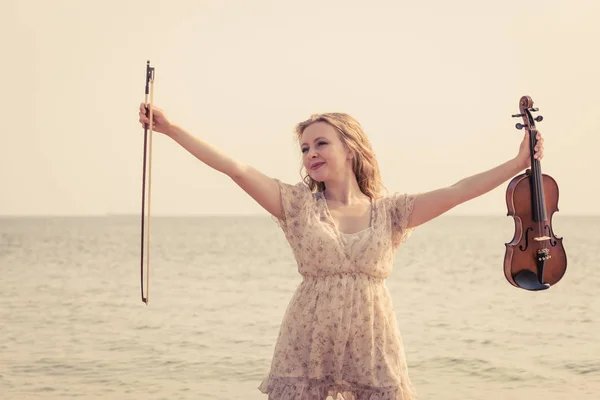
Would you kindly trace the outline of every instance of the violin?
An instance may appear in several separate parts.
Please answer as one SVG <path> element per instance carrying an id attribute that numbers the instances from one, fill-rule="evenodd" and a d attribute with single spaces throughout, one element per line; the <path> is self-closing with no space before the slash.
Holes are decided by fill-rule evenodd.
<path id="1" fill-rule="evenodd" d="M 562 237 L 556 237 L 553 231 L 551 220 L 553 215 L 558 209 L 559 188 L 557 182 L 550 176 L 541 172 L 541 162 L 533 157 L 537 134 L 535 123 L 544 120 L 541 115 L 533 118 L 532 113 L 540 110 L 533 107 L 533 100 L 528 96 L 522 96 L 519 103 L 520 113 L 511 116 L 523 119 L 523 123 L 517 123 L 516 128 L 520 130 L 524 128 L 529 131 L 531 162 L 531 168 L 511 180 L 506 191 L 506 199 L 509 217 L 513 217 L 515 224 L 515 231 L 512 241 L 505 244 L 504 273 L 509 283 L 518 288 L 534 291 L 547 289 L 561 280 L 566 271 L 567 260 Z"/>

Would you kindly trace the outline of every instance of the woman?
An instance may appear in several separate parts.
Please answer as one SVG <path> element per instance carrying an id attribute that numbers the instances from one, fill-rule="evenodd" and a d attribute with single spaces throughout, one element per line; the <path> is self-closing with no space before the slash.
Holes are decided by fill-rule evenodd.
<path id="1" fill-rule="evenodd" d="M 282 229 L 294 252 L 303 279 L 291 299 L 281 325 L 269 374 L 259 386 L 260 391 L 269 395 L 269 400 L 324 400 L 333 398 L 347 400 L 408 400 L 416 397 L 408 375 L 402 341 L 385 280 L 391 270 L 395 252 L 413 229 L 458 205 L 492 190 L 529 166 L 530 160 L 528 134 L 526 133 L 516 157 L 492 169 L 464 179 L 451 186 L 424 193 L 382 195 L 379 168 L 370 144 L 359 123 L 349 115 L 338 113 L 316 115 L 297 125 L 296 131 L 306 173 L 302 182 L 295 185 L 283 183 L 233 159 L 169 121 L 162 110 L 153 107 L 153 129 L 169 136 L 205 164 L 227 175 L 271 214 Z M 543 138 L 538 133 L 535 159 L 543 157 Z M 139 110 L 139 123 L 147 126 L 146 106 L 142 103 Z"/>

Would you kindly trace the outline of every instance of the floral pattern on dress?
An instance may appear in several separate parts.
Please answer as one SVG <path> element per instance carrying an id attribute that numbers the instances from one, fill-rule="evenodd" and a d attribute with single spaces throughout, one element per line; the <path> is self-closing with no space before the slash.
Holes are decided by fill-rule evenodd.
<path id="1" fill-rule="evenodd" d="M 258 388 L 272 400 L 414 400 L 415 392 L 409 378 L 402 341 L 389 292 L 385 280 L 391 271 L 396 250 L 410 235 L 412 230 L 407 228 L 416 195 L 394 193 L 372 201 L 370 228 L 351 234 L 340 232 L 333 221 L 322 192 L 313 193 L 303 182 L 291 185 L 278 181 L 284 217 L 280 219 L 274 218 L 283 231 L 292 249 L 303 279 L 290 300 L 281 324 L 269 373 Z"/>

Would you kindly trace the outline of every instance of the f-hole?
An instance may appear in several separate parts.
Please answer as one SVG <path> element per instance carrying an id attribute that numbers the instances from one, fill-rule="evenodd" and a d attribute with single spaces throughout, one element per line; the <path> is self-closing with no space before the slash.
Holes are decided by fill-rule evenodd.
<path id="1" fill-rule="evenodd" d="M 526 251 L 528 247 L 528 243 L 529 231 L 532 231 L 533 229 L 532 227 L 528 227 L 525 233 L 525 246 L 523 249 L 523 245 L 519 246 L 519 249 L 522 251 Z"/>

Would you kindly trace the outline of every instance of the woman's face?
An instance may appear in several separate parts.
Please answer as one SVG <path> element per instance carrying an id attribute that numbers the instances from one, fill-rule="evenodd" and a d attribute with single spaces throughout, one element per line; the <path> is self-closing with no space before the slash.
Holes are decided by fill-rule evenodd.
<path id="1" fill-rule="evenodd" d="M 309 176 L 316 181 L 321 182 L 327 182 L 343 175 L 348 172 L 348 168 L 352 171 L 351 159 L 349 151 L 341 140 L 338 133 L 333 126 L 325 122 L 320 121 L 312 124 L 304 129 L 300 143 L 300 147 L 303 154 L 303 163 Z"/>

